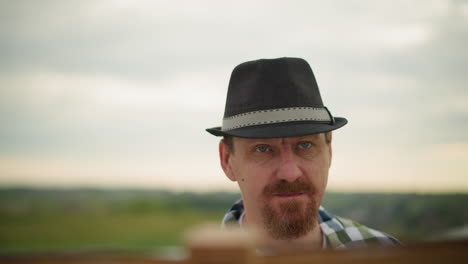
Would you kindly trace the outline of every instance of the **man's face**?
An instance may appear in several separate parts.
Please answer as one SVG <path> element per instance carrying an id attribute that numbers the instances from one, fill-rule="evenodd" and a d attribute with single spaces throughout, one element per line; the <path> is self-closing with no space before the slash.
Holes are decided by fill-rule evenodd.
<path id="1" fill-rule="evenodd" d="M 259 225 L 274 239 L 290 240 L 304 236 L 317 225 L 317 211 L 322 201 L 326 186 L 331 159 L 331 143 L 325 139 L 324 133 L 300 137 L 267 139 L 255 139 L 233 138 L 233 149 L 229 150 L 224 143 L 220 143 L 220 150 L 221 164 L 227 176 L 232 180 L 238 182 L 242 193 L 247 218 Z"/>

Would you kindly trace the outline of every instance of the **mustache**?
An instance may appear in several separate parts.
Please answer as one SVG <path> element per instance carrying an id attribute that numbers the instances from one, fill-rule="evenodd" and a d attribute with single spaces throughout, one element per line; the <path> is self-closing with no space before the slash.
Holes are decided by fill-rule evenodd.
<path id="1" fill-rule="evenodd" d="M 268 185 L 264 188 L 263 193 L 266 196 L 270 196 L 276 194 L 283 194 L 306 193 L 311 193 L 311 194 L 315 193 L 315 189 L 313 185 L 310 183 L 304 182 L 300 180 L 297 180 L 293 182 L 289 182 L 285 180 L 284 180 L 279 181 L 279 182 Z"/>

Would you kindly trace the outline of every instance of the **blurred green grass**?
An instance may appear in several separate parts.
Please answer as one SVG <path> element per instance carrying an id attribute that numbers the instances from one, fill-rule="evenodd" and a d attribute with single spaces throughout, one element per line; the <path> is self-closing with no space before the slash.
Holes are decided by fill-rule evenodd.
<path id="1" fill-rule="evenodd" d="M 131 213 L 123 214 L 89 214 L 85 213 L 75 214 L 31 214 L 27 216 L 17 216 L 3 217 L 0 221 L 1 228 L 0 233 L 0 242 L 2 251 L 16 252 L 20 251 L 69 250 L 79 250 L 86 249 L 147 251 L 159 247 L 181 244 L 182 234 L 196 224 L 210 222 L 214 223 L 219 222 L 219 215 L 213 213 L 205 214 L 188 210 L 186 211 L 166 213 L 162 211 L 148 214 Z"/>
<path id="2" fill-rule="evenodd" d="M 76 251 L 85 250 L 140 252 L 151 251 L 161 247 L 178 246 L 182 244 L 184 233 L 194 226 L 208 223 L 219 225 L 226 208 L 215 203 L 191 205 L 204 196 L 195 194 L 181 194 L 167 193 L 163 191 L 113 191 L 91 190 L 70 190 L 66 191 L 50 190 L 3 190 L 0 194 L 0 252 L 13 252 Z M 231 195 L 237 199 L 239 195 Z"/>
<path id="3" fill-rule="evenodd" d="M 184 233 L 198 225 L 210 223 L 219 226 L 223 215 L 240 196 L 239 193 L 214 192 L 210 193 L 171 192 L 163 190 L 137 190 L 51 189 L 17 189 L 0 189 L 0 253 L 69 252 L 105 252 L 140 253 L 157 252 L 163 248 L 183 246 Z M 468 226 L 468 194 L 396 194 L 362 193 L 327 193 L 323 204 L 327 210 L 334 214 L 352 219 L 364 224 L 391 234 L 404 242 L 441 238 L 444 234 Z"/>

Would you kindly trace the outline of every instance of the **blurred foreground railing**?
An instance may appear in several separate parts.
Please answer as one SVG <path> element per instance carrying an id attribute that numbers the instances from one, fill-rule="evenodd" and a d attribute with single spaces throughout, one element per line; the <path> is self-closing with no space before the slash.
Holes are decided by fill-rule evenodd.
<path id="1" fill-rule="evenodd" d="M 263 255 L 256 252 L 254 244 L 241 237 L 220 235 L 215 232 L 208 235 L 199 233 L 195 234 L 187 243 L 188 256 L 178 260 L 167 260 L 145 256 L 128 256 L 117 254 L 91 253 L 55 254 L 11 255 L 0 256 L 0 263 L 30 263 L 34 264 L 83 263 L 92 263 L 109 264 L 113 263 L 134 264 L 146 263 L 159 264 L 235 264 L 304 264 L 309 263 L 342 264 L 346 263 L 371 264 L 375 263 L 384 264 L 397 263 L 401 264 L 412 263 L 436 264 L 468 263 L 468 240 L 460 241 L 432 242 L 408 245 L 397 247 L 375 247 L 341 250 L 303 250 L 284 252 L 273 255 Z"/>

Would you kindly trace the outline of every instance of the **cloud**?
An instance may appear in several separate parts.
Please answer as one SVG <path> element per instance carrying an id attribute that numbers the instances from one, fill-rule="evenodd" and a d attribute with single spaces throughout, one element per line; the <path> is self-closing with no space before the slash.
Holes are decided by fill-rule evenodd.
<path id="1" fill-rule="evenodd" d="M 6 69 L 32 69 L 43 68 L 62 71 L 81 72 L 104 72 L 109 74 L 126 75 L 139 79 L 143 78 L 158 79 L 179 72 L 191 71 L 194 67 L 200 70 L 209 70 L 219 67 L 229 67 L 241 61 L 261 57 L 293 56 L 310 57 L 322 65 L 328 65 L 327 61 L 340 61 L 344 58 L 352 61 L 341 65 L 346 68 L 369 60 L 367 54 L 373 57 L 384 50 L 398 50 L 424 42 L 430 36 L 435 16 L 442 16 L 446 5 L 438 1 L 407 4 L 403 1 L 391 4 L 377 3 L 370 1 L 351 1 L 347 3 L 300 1 L 295 4 L 285 4 L 280 1 L 239 2 L 230 4 L 213 1 L 196 2 L 182 1 L 178 4 L 165 1 L 144 1 L 137 4 L 130 1 L 84 1 L 69 3 L 57 1 L 44 1 L 34 4 L 15 0 L 15 4 L 4 2 L 1 27 L 3 48 L 1 65 Z M 352 53 L 362 55 L 359 59 L 353 58 Z M 333 67 L 341 66 L 333 62 Z"/>
<path id="2" fill-rule="evenodd" d="M 0 144 L 0 154 L 21 159 L 44 159 L 51 164 L 63 158 L 75 159 L 87 157 L 92 160 L 104 156 L 114 157 L 116 167 L 123 156 L 129 159 L 146 155 L 169 164 L 180 157 L 182 151 L 189 158 L 205 152 L 197 162 L 217 166 L 217 162 L 206 157 L 216 154 L 217 139 L 206 134 L 203 129 L 220 124 L 229 75 L 233 67 L 243 61 L 265 57 L 296 56 L 306 58 L 314 69 L 325 103 L 334 115 L 347 117 L 350 124 L 336 132 L 337 150 L 344 147 L 346 156 L 363 156 L 361 163 L 368 159 L 387 171 L 385 175 L 398 174 L 427 173 L 416 168 L 398 170 L 386 163 L 387 155 L 378 155 L 389 148 L 395 163 L 413 159 L 421 167 L 438 159 L 431 157 L 424 162 L 415 158 L 436 146 L 468 143 L 468 97 L 466 92 L 468 55 L 465 51 L 468 41 L 468 6 L 466 1 L 394 1 L 386 3 L 370 1 L 297 1 L 293 3 L 278 1 L 238 1 L 230 3 L 215 1 L 77 1 L 67 2 L 50 0 L 37 2 L 25 1 L 0 1 Z M 341 166 L 338 170 L 342 175 L 346 170 Z M 192 170 L 204 170 L 193 165 Z M 378 173 L 377 168 L 366 173 Z"/>
<path id="3" fill-rule="evenodd" d="M 195 140 L 188 140 L 187 148 L 206 147 L 202 134 L 206 127 L 219 125 L 222 114 L 223 102 L 217 99 L 225 96 L 225 91 L 216 86 L 224 86 L 226 80 L 221 80 L 205 72 L 182 75 L 175 79 L 147 81 L 137 81 L 97 74 L 93 75 L 70 74 L 43 72 L 9 75 L 0 75 L 0 86 L 9 88 L 0 90 L 0 121 L 3 125 L 0 130 L 0 153 L 22 153 L 26 155 L 96 155 L 121 153 L 122 155 L 141 152 L 161 152 L 170 145 L 169 137 L 179 141 L 187 140 L 187 135 L 198 135 Z"/>

